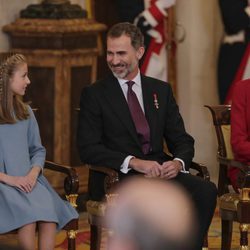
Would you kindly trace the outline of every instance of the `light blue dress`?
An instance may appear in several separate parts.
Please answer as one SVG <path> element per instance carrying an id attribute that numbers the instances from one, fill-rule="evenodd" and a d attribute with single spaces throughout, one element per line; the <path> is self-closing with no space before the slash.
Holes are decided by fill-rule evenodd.
<path id="1" fill-rule="evenodd" d="M 69 202 L 62 200 L 49 184 L 45 177 L 41 173 L 38 178 L 37 183 L 32 192 L 26 193 L 16 188 L 0 182 L 0 234 L 19 228 L 27 224 L 38 221 L 45 221 L 57 223 L 57 230 L 60 230 L 68 221 L 79 216 L 75 209 L 71 206 Z M 35 164 L 36 165 L 43 167 L 45 159 L 45 149 L 41 144 L 38 125 L 32 110 L 29 106 L 30 117 L 26 120 L 20 121 L 14 124 L 0 124 L 0 171 L 9 175 L 16 176 L 25 176 Z"/>

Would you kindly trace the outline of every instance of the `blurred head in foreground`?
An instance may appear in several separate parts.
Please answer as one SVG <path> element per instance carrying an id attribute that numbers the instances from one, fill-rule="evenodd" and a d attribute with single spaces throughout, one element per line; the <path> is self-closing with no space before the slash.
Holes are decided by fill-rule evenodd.
<path id="1" fill-rule="evenodd" d="M 157 179 L 150 179 L 139 177 L 135 177 L 121 184 L 117 190 L 115 190 L 118 195 L 114 204 L 108 206 L 106 221 L 108 227 L 113 232 L 108 241 L 108 250 L 176 250 L 191 249 L 194 242 L 194 236 L 196 233 L 196 219 L 194 215 L 194 208 L 186 192 L 180 187 L 173 183 Z"/>

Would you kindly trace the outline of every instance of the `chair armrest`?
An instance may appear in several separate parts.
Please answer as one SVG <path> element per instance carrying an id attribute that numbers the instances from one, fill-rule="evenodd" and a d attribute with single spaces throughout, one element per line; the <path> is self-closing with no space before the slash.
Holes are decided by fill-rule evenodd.
<path id="1" fill-rule="evenodd" d="M 117 171 L 113 169 L 106 167 L 100 166 L 88 165 L 90 170 L 105 174 L 104 187 L 106 193 L 110 193 L 112 188 L 116 187 L 115 186 L 119 181 L 119 175 Z"/>
<path id="2" fill-rule="evenodd" d="M 196 170 L 198 172 L 197 175 L 198 176 L 199 176 L 205 180 L 209 181 L 210 179 L 210 175 L 206 166 L 202 164 L 196 162 L 192 162 L 190 166 L 190 168 Z"/>
<path id="3" fill-rule="evenodd" d="M 250 171 L 250 166 L 241 162 L 237 161 L 233 159 L 225 158 L 227 157 L 218 156 L 217 158 L 219 162 L 220 163 L 224 165 L 231 166 L 238 168 L 242 171 L 248 173 L 246 172 Z"/>
<path id="4" fill-rule="evenodd" d="M 64 189 L 66 194 L 68 195 L 72 194 L 76 194 L 78 193 L 79 185 L 79 178 L 77 173 L 75 169 L 69 166 L 68 166 L 61 164 L 56 163 L 49 161 L 45 161 L 45 163 L 44 168 L 57 172 L 59 172 L 65 174 L 66 176 L 64 180 Z"/>
<path id="5" fill-rule="evenodd" d="M 250 186 L 250 166 L 241 162 L 237 161 L 233 159 L 231 159 L 224 157 L 218 156 L 218 159 L 219 163 L 229 166 L 235 167 L 239 169 L 240 171 L 240 173 L 237 180 L 238 184 L 240 188 L 249 188 Z"/>

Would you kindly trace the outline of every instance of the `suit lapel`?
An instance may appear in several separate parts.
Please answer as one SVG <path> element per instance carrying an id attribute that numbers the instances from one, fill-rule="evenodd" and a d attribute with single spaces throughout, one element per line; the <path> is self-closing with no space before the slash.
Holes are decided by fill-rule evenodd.
<path id="1" fill-rule="evenodd" d="M 112 76 L 112 77 L 108 78 L 108 80 L 105 84 L 104 89 L 105 87 L 104 93 L 106 98 L 109 103 L 111 108 L 113 109 L 117 116 L 128 130 L 129 131 L 131 135 L 141 148 L 140 144 L 135 127 L 133 122 L 131 116 L 127 103 L 126 99 L 119 84 L 119 83 L 116 78 Z"/>
<path id="2" fill-rule="evenodd" d="M 150 79 L 142 75 L 141 77 L 142 91 L 144 105 L 145 115 L 149 125 L 150 129 L 151 144 L 151 146 L 153 142 L 153 138 L 155 138 L 155 135 L 157 131 L 157 113 L 158 113 L 156 108 L 154 104 L 154 94 L 156 94 L 153 87 L 153 84 Z"/>

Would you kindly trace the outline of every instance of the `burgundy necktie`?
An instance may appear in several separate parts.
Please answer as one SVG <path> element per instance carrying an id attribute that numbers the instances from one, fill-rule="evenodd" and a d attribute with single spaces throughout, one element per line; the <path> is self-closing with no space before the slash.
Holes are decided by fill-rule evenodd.
<path id="1" fill-rule="evenodd" d="M 127 98 L 127 100 L 131 115 L 135 125 L 137 133 L 138 133 L 140 141 L 142 144 L 142 149 L 144 154 L 148 153 L 150 149 L 150 129 L 147 121 L 139 102 L 137 97 L 135 93 L 132 89 L 132 87 L 134 83 L 133 81 L 129 81 L 125 83 L 128 85 Z"/>

